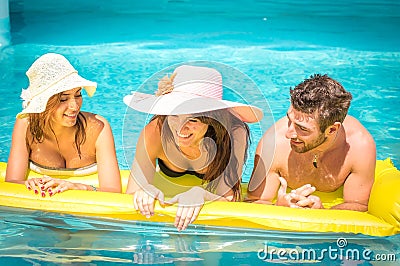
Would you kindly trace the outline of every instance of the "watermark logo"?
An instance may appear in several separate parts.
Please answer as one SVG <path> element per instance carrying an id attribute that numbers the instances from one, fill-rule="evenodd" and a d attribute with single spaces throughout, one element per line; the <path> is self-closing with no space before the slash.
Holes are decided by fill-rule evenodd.
<path id="1" fill-rule="evenodd" d="M 347 239 L 345 238 L 338 238 L 336 242 L 337 246 L 337 247 L 341 248 L 345 248 L 346 247 L 348 243 L 347 244 Z"/>
<path id="2" fill-rule="evenodd" d="M 302 248 L 298 246 L 295 248 L 278 248 L 271 245 L 265 244 L 263 249 L 260 249 L 257 254 L 259 259 L 265 261 L 314 261 L 333 260 L 331 261 L 340 260 L 367 261 L 396 261 L 396 253 L 376 254 L 371 250 L 367 248 L 362 250 L 355 248 L 349 248 L 347 238 L 338 238 L 335 244 L 330 245 L 326 248 L 317 249 L 313 248 Z"/>

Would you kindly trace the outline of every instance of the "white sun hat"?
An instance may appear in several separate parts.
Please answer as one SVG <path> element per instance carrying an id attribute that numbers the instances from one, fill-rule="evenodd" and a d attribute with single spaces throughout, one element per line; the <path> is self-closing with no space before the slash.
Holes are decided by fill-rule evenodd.
<path id="1" fill-rule="evenodd" d="M 64 56 L 54 53 L 47 53 L 37 59 L 31 66 L 26 73 L 29 80 L 29 87 L 21 91 L 21 97 L 23 100 L 23 110 L 16 117 L 22 117 L 26 114 L 31 113 L 40 113 L 45 111 L 47 103 L 50 97 L 64 91 L 79 87 L 83 87 L 90 97 L 96 92 L 97 83 L 85 79 L 79 75 L 77 71 Z"/>
<path id="2" fill-rule="evenodd" d="M 253 123 L 261 120 L 263 116 L 263 111 L 259 108 L 254 106 L 232 101 L 222 100 L 223 88 L 221 74 L 216 70 L 212 68 L 186 65 L 183 65 L 176 68 L 173 75 L 175 76 L 172 81 L 172 86 L 160 87 L 155 95 L 147 94 L 136 92 L 130 95 L 125 96 L 123 100 L 126 105 L 138 111 L 151 114 L 162 115 L 169 115 L 192 114 L 224 109 L 228 109 L 235 115 L 244 122 Z"/>

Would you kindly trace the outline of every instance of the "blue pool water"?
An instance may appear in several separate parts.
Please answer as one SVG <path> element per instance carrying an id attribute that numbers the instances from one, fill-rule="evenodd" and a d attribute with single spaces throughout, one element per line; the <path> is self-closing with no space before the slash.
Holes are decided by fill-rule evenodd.
<path id="1" fill-rule="evenodd" d="M 370 265 L 372 258 L 386 258 L 385 265 L 394 265 L 399 248 L 399 237 L 367 237 L 362 235 L 295 233 L 245 229 L 245 230 L 206 226 L 192 226 L 184 232 L 178 233 L 175 228 L 165 224 L 132 222 L 81 217 L 78 221 L 75 216 L 33 211 L 24 211 L 1 207 L 0 214 L 3 218 L 0 221 L 0 262 L 4 265 L 59 265 L 63 264 L 94 265 L 152 264 L 201 265 L 256 265 L 270 263 L 298 264 L 300 259 L 307 264 L 314 264 L 321 261 L 323 265 Z M 266 257 L 263 251 L 270 251 L 288 252 L 280 257 Z M 324 249 L 332 251 L 329 253 L 323 254 Z M 289 262 L 290 258 L 298 259 Z M 302 252 L 307 249 L 310 253 Z M 372 261 L 375 265 L 378 261 Z"/>
<path id="2" fill-rule="evenodd" d="M 136 89 L 154 73 L 174 64 L 196 60 L 216 61 L 233 67 L 247 75 L 255 82 L 270 106 L 275 119 L 284 115 L 288 107 L 288 90 L 313 73 L 326 73 L 341 82 L 355 96 L 349 113 L 360 119 L 376 140 L 379 159 L 392 158 L 396 165 L 400 166 L 400 122 L 398 118 L 399 92 L 400 41 L 397 32 L 400 22 L 398 1 L 335 1 L 335 5 L 327 1 L 302 1 L 293 5 L 291 1 L 266 1 L 242 0 L 232 4 L 228 1 L 168 1 L 154 0 L 144 3 L 120 0 L 101 4 L 97 1 L 86 1 L 82 4 L 74 0 L 60 2 L 51 0 L 31 1 L 14 0 L 10 2 L 12 45 L 2 50 L 0 56 L 1 93 L 3 101 L 1 108 L 0 161 L 7 161 L 14 116 L 21 109 L 20 90 L 27 87 L 27 79 L 24 73 L 36 57 L 46 52 L 58 52 L 67 56 L 83 75 L 98 82 L 99 86 L 94 99 L 85 99 L 84 109 L 100 113 L 110 120 L 115 137 L 120 168 L 130 168 L 132 152 L 124 156 L 123 134 L 133 134 L 133 139 L 143 125 L 139 124 L 128 132 L 123 132 L 124 116 L 127 107 L 122 103 L 122 96 Z M 245 174 L 245 180 L 251 171 L 252 163 L 250 155 Z M 254 132 L 253 143 L 257 144 L 262 132 Z M 257 102 L 260 96 L 248 97 L 248 102 Z M 270 125 L 272 121 L 266 121 L 264 127 Z"/>
<path id="3" fill-rule="evenodd" d="M 326 1 L 264 1 L 250 0 L 228 1 L 160 0 L 138 1 L 119 0 L 115 1 L 96 1 L 10 0 L 11 45 L 0 50 L 0 94 L 1 104 L 0 161 L 7 161 L 15 114 L 21 110 L 20 90 L 28 85 L 25 72 L 36 57 L 47 52 L 56 52 L 66 55 L 83 76 L 98 82 L 98 90 L 92 99 L 85 97 L 83 109 L 99 113 L 110 121 L 115 137 L 117 153 L 120 167 L 127 170 L 132 160 L 135 140 L 147 117 L 140 113 L 132 114 L 122 102 L 122 96 L 136 90 L 155 73 L 176 64 L 189 61 L 212 61 L 231 68 L 253 80 L 256 89 L 243 91 L 240 81 L 231 83 L 235 92 L 246 94 L 245 101 L 261 104 L 268 115 L 260 126 L 253 126 L 251 153 L 245 169 L 244 180 L 248 180 L 252 167 L 252 153 L 263 131 L 276 119 L 284 115 L 289 105 L 288 90 L 313 73 L 326 73 L 341 82 L 354 95 L 349 114 L 358 118 L 372 134 L 377 144 L 378 159 L 392 158 L 396 166 L 400 167 L 400 123 L 399 119 L 400 91 L 400 38 L 397 33 L 400 25 L 400 4 L 397 0 L 370 1 L 348 0 Z M 169 225 L 140 224 L 117 221 L 97 220 L 37 212 L 28 212 L 12 209 L 0 209 L 0 262 L 23 264 L 47 263 L 57 265 L 68 262 L 105 264 L 113 262 L 117 264 L 131 263 L 144 257 L 166 263 L 184 264 L 188 261 L 202 265 L 211 260 L 225 265 L 229 263 L 253 265 L 262 262 L 256 255 L 266 241 L 277 247 L 291 248 L 299 243 L 302 248 L 321 244 L 320 248 L 330 246 L 339 237 L 348 237 L 352 246 L 362 250 L 368 248 L 377 252 L 399 252 L 399 237 L 373 239 L 360 236 L 338 235 L 325 236 L 255 231 L 239 231 L 217 228 L 192 227 L 187 233 L 179 234 Z M 340 259 L 332 263 L 346 264 L 347 259 Z M 153 88 L 142 88 L 152 93 Z M 228 94 L 226 98 L 231 99 L 235 96 Z M 365 260 L 360 264 L 370 264 Z"/>

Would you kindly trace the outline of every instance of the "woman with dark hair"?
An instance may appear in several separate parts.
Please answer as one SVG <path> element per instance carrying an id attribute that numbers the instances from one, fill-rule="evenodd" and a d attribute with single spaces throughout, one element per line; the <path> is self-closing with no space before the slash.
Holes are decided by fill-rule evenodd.
<path id="1" fill-rule="evenodd" d="M 83 100 L 81 95 L 84 88 L 90 97 L 94 94 L 97 84 L 81 77 L 67 59 L 61 55 L 50 53 L 42 56 L 35 61 L 27 72 L 30 84 L 28 88 L 22 91 L 21 96 L 24 100 L 22 112 L 17 115 L 12 137 L 12 143 L 6 171 L 6 182 L 25 183 L 27 188 L 44 197 L 47 192 L 50 196 L 70 189 L 83 190 L 98 190 L 95 186 L 86 184 L 70 182 L 64 179 L 53 178 L 49 176 L 72 176 L 98 173 L 100 191 L 121 192 L 121 180 L 115 152 L 114 141 L 110 126 L 106 119 L 98 115 L 80 110 Z M 33 178 L 27 179 L 29 169 L 44 175 L 42 178 Z"/>
<path id="2" fill-rule="evenodd" d="M 159 171 L 168 177 L 174 178 L 188 174 L 200 180 L 201 185 L 191 187 L 169 199 L 167 203 L 178 203 L 175 225 L 179 230 L 183 230 L 196 219 L 204 202 L 213 200 L 236 201 L 241 199 L 240 185 L 242 169 L 247 153 L 249 138 L 249 128 L 245 122 L 258 122 L 262 117 L 262 111 L 256 107 L 239 103 L 222 100 L 222 78 L 220 73 L 212 68 L 184 65 L 177 68 L 170 78 L 164 77 L 160 82 L 156 96 L 138 93 L 124 97 L 124 102 L 133 109 L 155 115 L 142 131 L 137 142 L 135 156 L 127 189 L 127 193 L 133 194 L 135 208 L 148 218 L 154 214 L 154 202 L 156 198 L 164 205 L 164 192 L 154 185 L 153 180 L 158 165 Z"/>

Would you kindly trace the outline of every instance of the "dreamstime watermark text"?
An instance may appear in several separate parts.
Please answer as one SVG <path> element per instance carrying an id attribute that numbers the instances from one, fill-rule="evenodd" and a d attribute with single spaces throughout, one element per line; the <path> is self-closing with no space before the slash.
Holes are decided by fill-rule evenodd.
<path id="1" fill-rule="evenodd" d="M 263 248 L 258 251 L 257 255 L 260 260 L 267 261 L 304 261 L 341 260 L 366 261 L 396 261 L 396 253 L 376 254 L 371 250 L 369 249 L 360 250 L 355 248 L 347 248 L 348 243 L 346 238 L 337 238 L 335 245 L 330 245 L 326 248 L 318 249 L 310 248 L 306 249 L 298 247 L 296 248 L 278 248 L 271 246 L 266 243 Z"/>

